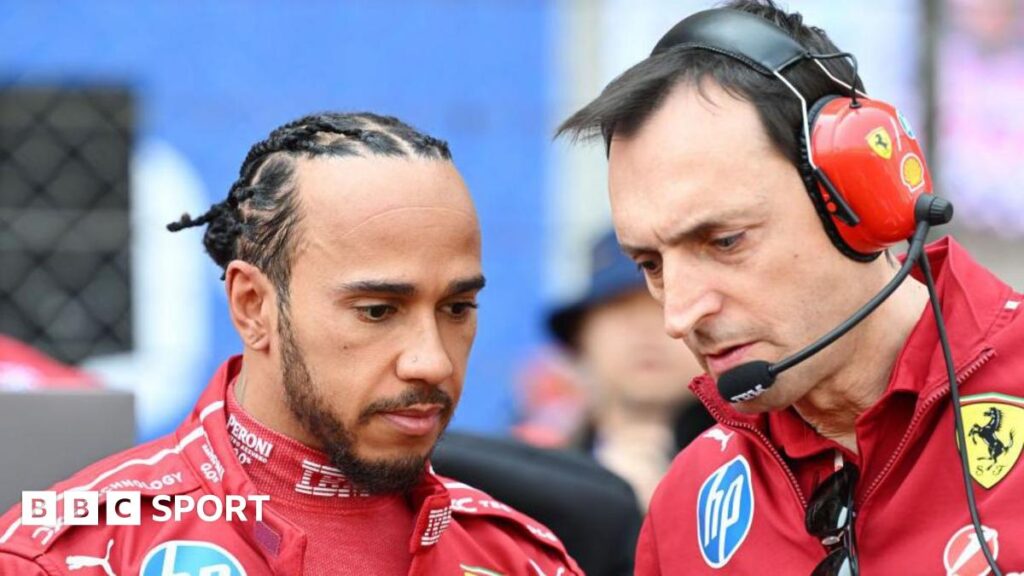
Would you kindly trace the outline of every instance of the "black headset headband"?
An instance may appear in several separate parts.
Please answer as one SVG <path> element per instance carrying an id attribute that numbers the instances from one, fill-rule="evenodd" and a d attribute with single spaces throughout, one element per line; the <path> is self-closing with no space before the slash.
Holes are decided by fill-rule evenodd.
<path id="1" fill-rule="evenodd" d="M 856 251 L 848 245 L 839 232 L 818 191 L 820 181 L 830 188 L 836 203 L 842 202 L 842 211 L 836 216 L 849 225 L 857 225 L 857 218 L 814 163 L 809 145 L 810 127 L 819 110 L 832 98 L 826 97 L 810 104 L 782 75 L 783 70 L 799 62 L 823 57 L 812 53 L 778 26 L 760 16 L 738 10 L 721 8 L 699 12 L 680 21 L 660 39 L 652 52 L 652 57 L 674 50 L 705 50 L 729 57 L 765 76 L 776 78 L 782 82 L 800 99 L 804 118 L 803 132 L 798 133 L 800 158 L 797 166 L 811 200 L 833 244 L 845 255 L 857 261 L 872 261 L 882 252 L 864 254 Z M 840 82 L 821 67 L 836 83 Z M 847 86 L 853 97 L 856 91 Z"/>
<path id="2" fill-rule="evenodd" d="M 650 56 L 654 56 L 680 46 L 717 52 L 740 61 L 761 73 L 770 76 L 801 60 L 811 57 L 810 52 L 777 26 L 754 14 L 731 9 L 713 9 L 696 13 L 679 22 L 659 40 Z"/>

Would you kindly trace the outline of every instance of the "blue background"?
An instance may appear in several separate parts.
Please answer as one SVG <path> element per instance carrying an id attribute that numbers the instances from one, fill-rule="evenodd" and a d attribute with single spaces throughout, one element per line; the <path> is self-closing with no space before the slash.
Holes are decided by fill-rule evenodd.
<path id="1" fill-rule="evenodd" d="M 223 198 L 249 146 L 264 137 L 271 128 L 306 113 L 322 109 L 366 110 L 395 115 L 429 133 L 450 141 L 454 157 L 478 204 L 484 236 L 484 266 L 489 285 L 481 297 L 480 328 L 455 426 L 493 432 L 503 430 L 511 420 L 510 380 L 514 364 L 540 340 L 541 287 L 543 230 L 542 191 L 552 127 L 546 125 L 549 4 L 519 1 L 478 4 L 438 0 L 415 2 L 156 1 L 143 3 L 107 0 L 91 2 L 0 2 L 0 73 L 7 82 L 128 85 L 137 93 L 138 137 L 166 140 L 187 157 L 200 176 L 211 203 Z M 208 326 L 195 326 L 211 334 L 207 375 L 227 356 L 241 349 L 215 281 L 207 292 L 212 305 Z M 179 238 L 199 252 L 198 234 Z M 200 391 L 204 380 L 180 383 Z M 167 430 L 149 430 L 146 438 Z"/>

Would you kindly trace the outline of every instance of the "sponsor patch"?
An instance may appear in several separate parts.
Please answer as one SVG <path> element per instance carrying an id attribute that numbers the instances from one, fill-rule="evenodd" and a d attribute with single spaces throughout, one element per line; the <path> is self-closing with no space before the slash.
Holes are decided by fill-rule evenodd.
<path id="1" fill-rule="evenodd" d="M 166 575 L 183 576 L 246 576 L 246 572 L 238 560 L 224 548 L 208 542 L 183 540 L 171 540 L 163 543 L 149 551 L 144 558 L 139 572 L 139 576 L 162 576 Z"/>
<path id="2" fill-rule="evenodd" d="M 892 142 L 891 137 L 888 132 L 884 127 L 878 127 L 869 132 L 866 137 L 866 141 L 873 152 L 884 159 L 889 160 L 892 156 Z"/>
<path id="3" fill-rule="evenodd" d="M 990 568 L 982 551 L 973 525 L 967 525 L 957 531 L 949 540 L 944 550 L 943 560 L 947 576 L 984 576 L 990 573 Z M 997 559 L 999 550 L 998 533 L 995 529 L 982 525 L 982 529 L 988 549 L 991 551 L 993 558 Z"/>
<path id="4" fill-rule="evenodd" d="M 924 183 L 924 167 L 919 157 L 913 153 L 908 153 L 901 161 L 901 179 L 910 192 L 918 190 Z"/>
<path id="5" fill-rule="evenodd" d="M 750 531 L 754 510 L 754 499 L 751 481 L 750 466 L 741 454 L 720 467 L 704 481 L 699 491 L 697 510 L 697 534 L 700 551 L 706 563 L 713 568 L 720 568 L 728 563 L 744 541 Z"/>
<path id="6" fill-rule="evenodd" d="M 240 463 L 245 466 L 255 460 L 265 464 L 269 459 L 274 446 L 270 441 L 262 438 L 249 430 L 231 414 L 228 419 L 227 427 L 230 433 L 230 440 Z"/>
<path id="7" fill-rule="evenodd" d="M 421 536 L 420 543 L 423 546 L 431 546 L 437 543 L 443 533 L 449 525 L 451 520 L 451 508 L 447 507 L 431 509 L 428 514 L 427 525 Z"/>
<path id="8" fill-rule="evenodd" d="M 302 475 L 299 482 L 295 484 L 294 489 L 297 493 L 313 496 L 346 498 L 353 497 L 369 497 L 370 493 L 365 490 L 358 489 L 348 482 L 339 468 L 321 464 L 304 459 L 302 465 Z"/>
<path id="9" fill-rule="evenodd" d="M 1004 479 L 1016 465 L 1021 456 L 1024 427 L 1024 399 L 995 393 L 968 396 L 961 399 L 961 415 L 963 419 L 970 473 L 974 480 L 986 489 L 990 489 Z"/>

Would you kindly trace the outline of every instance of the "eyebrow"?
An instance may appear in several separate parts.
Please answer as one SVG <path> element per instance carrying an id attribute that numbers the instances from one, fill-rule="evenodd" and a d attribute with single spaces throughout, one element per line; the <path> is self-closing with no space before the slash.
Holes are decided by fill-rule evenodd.
<path id="1" fill-rule="evenodd" d="M 416 291 L 415 286 L 410 283 L 395 282 L 378 280 L 364 280 L 360 281 L 346 282 L 339 287 L 339 292 L 389 294 L 403 296 L 412 296 Z"/>
<path id="2" fill-rule="evenodd" d="M 706 236 L 709 232 L 727 227 L 734 219 L 750 217 L 753 212 L 749 207 L 744 207 L 722 211 L 694 221 L 679 228 L 673 232 L 663 240 L 663 244 L 670 247 L 676 246 L 692 239 Z M 657 248 L 642 246 L 636 246 L 623 243 L 621 247 L 624 252 L 631 255 L 648 252 L 657 252 Z"/>
<path id="3" fill-rule="evenodd" d="M 486 281 L 483 275 L 478 275 L 471 278 L 457 280 L 450 283 L 446 292 L 447 296 L 482 290 L 486 283 Z"/>
<path id="4" fill-rule="evenodd" d="M 416 294 L 417 290 L 414 284 L 410 283 L 379 280 L 364 280 L 344 283 L 339 288 L 339 292 L 385 294 L 399 296 L 412 296 Z M 450 282 L 445 293 L 445 297 L 480 290 L 485 286 L 486 280 L 481 274 L 470 278 L 461 279 Z"/>

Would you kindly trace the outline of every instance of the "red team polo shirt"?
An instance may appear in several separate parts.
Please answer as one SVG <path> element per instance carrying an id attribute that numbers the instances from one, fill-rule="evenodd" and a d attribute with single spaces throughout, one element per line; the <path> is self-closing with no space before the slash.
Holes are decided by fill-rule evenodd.
<path id="1" fill-rule="evenodd" d="M 690 385 L 719 423 L 687 447 L 676 460 L 655 494 L 638 545 L 636 573 L 641 576 L 687 574 L 808 574 L 826 555 L 825 547 L 804 528 L 805 508 L 812 489 L 834 470 L 837 450 L 861 471 L 854 498 L 856 539 L 862 574 L 983 576 L 989 572 L 971 524 L 954 436 L 953 417 L 945 366 L 931 310 L 927 307 L 896 361 L 885 394 L 856 421 L 858 456 L 839 449 L 838 445 L 818 435 L 791 411 L 757 415 L 742 415 L 721 399 L 711 378 L 701 377 Z M 985 270 L 951 239 L 943 239 L 927 247 L 950 337 L 961 396 L 973 485 L 986 538 L 1005 574 L 1024 571 L 1024 464 L 1020 464 L 1024 425 L 1024 297 Z"/>

